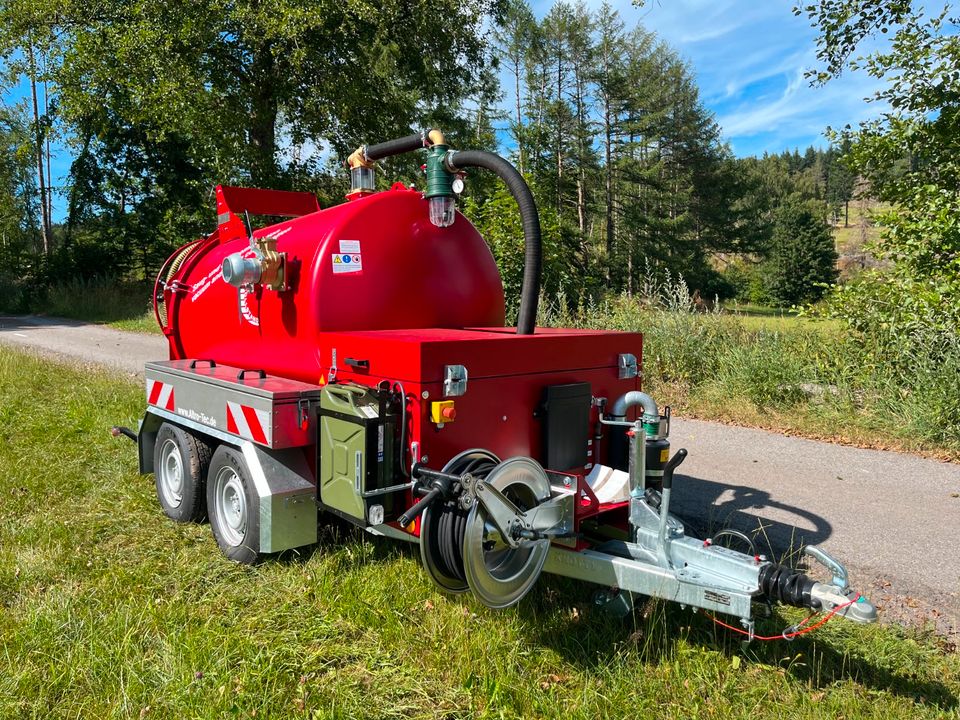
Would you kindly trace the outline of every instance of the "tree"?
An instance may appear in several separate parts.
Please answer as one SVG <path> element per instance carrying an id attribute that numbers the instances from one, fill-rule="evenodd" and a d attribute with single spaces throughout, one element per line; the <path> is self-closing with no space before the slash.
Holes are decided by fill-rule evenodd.
<path id="1" fill-rule="evenodd" d="M 40 198 L 36 191 L 34 168 L 34 153 L 31 123 L 23 106 L 16 106 L 12 108 L 0 108 L 0 270 L 18 271 L 19 259 L 22 254 L 36 251 L 36 217 Z"/>
<path id="2" fill-rule="evenodd" d="M 836 264 L 837 258 L 832 235 L 820 216 L 807 205 L 795 199 L 791 199 L 778 208 L 768 258 L 765 264 L 766 284 L 769 295 L 780 306 L 789 306 L 816 301 L 824 294 L 827 284 L 834 282 L 837 276 Z"/>
<path id="3" fill-rule="evenodd" d="M 624 53 L 624 23 L 612 6 L 605 0 L 600 9 L 597 20 L 598 36 L 596 50 L 598 61 L 594 80 L 600 105 L 599 120 L 602 130 L 604 193 L 605 257 L 612 258 L 616 243 L 616 216 L 614 190 L 616 182 L 617 148 L 615 142 L 621 131 L 621 124 L 626 102 L 625 72 L 621 58 Z M 609 261 L 606 268 L 605 279 L 609 288 L 611 278 Z"/>
<path id="4" fill-rule="evenodd" d="M 850 145 L 847 160 L 852 170 L 864 178 L 875 197 L 890 204 L 890 209 L 878 218 L 885 229 L 874 251 L 889 261 L 889 268 L 870 272 L 838 292 L 832 305 L 834 313 L 846 319 L 889 355 L 900 354 L 906 361 L 919 345 L 938 347 L 960 346 L 957 329 L 960 324 L 960 72 L 956 71 L 960 48 L 960 22 L 947 11 L 929 17 L 922 7 L 907 0 L 824 0 L 794 10 L 806 14 L 820 31 L 817 54 L 824 66 L 813 78 L 825 83 L 848 67 L 860 67 L 886 83 L 871 99 L 888 107 L 878 119 L 835 133 Z M 887 49 L 851 61 L 861 40 L 877 31 L 893 36 Z"/>
<path id="5" fill-rule="evenodd" d="M 30 42 L 57 50 L 49 58 L 48 73 L 59 89 L 60 116 L 77 151 L 71 182 L 69 224 L 75 236 L 82 219 L 109 244 L 121 230 L 124 253 L 137 246 L 170 246 L 209 228 L 208 192 L 219 181 L 283 188 L 306 184 L 324 171 L 322 152 L 341 156 L 363 141 L 383 140 L 435 122 L 454 133 L 470 124 L 453 120 L 463 114 L 462 102 L 477 90 L 487 66 L 482 26 L 498 7 L 496 0 L 427 2 L 400 0 L 255 0 L 158 3 L 147 0 L 98 0 L 84 4 L 42 0 L 14 0 L 0 4 L 0 52 L 8 61 Z M 288 150 L 309 145 L 319 148 L 312 159 L 290 159 Z"/>
<path id="6" fill-rule="evenodd" d="M 849 139 L 844 139 L 840 146 L 831 146 L 827 154 L 824 164 L 826 176 L 825 181 L 825 198 L 835 217 L 839 217 L 840 208 L 842 207 L 844 212 L 844 227 L 849 227 L 849 205 L 853 197 L 857 176 L 851 168 L 847 159 L 850 152 L 850 144 Z"/>
<path id="7" fill-rule="evenodd" d="M 510 122 L 510 131 L 514 138 L 517 148 L 516 152 L 519 172 L 525 173 L 525 142 L 523 103 L 523 81 L 525 73 L 525 62 L 532 42 L 536 21 L 530 8 L 525 0 L 509 0 L 504 10 L 502 20 L 493 33 L 497 57 L 513 80 L 514 112 Z"/>

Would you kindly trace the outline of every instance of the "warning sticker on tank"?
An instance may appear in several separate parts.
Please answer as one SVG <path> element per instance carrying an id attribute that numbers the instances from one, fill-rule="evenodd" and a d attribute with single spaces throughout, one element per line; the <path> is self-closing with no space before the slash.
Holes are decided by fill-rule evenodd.
<path id="1" fill-rule="evenodd" d="M 339 250 L 341 254 L 347 253 L 350 254 L 361 254 L 360 240 L 339 240 Z"/>
<path id="2" fill-rule="evenodd" d="M 340 253 L 332 256 L 333 272 L 336 274 L 361 272 L 362 268 L 362 256 L 358 253 Z"/>

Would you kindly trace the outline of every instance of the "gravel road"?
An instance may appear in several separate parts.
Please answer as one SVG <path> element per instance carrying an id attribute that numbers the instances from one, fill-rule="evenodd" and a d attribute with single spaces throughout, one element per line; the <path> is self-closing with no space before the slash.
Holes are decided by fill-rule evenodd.
<path id="1" fill-rule="evenodd" d="M 675 417 L 671 437 L 673 449 L 685 447 L 691 452 L 675 479 L 674 510 L 688 521 L 693 529 L 706 534 L 729 525 L 757 535 L 758 551 L 775 557 L 808 543 L 818 544 L 847 564 L 853 584 L 881 607 L 881 617 L 891 621 L 930 624 L 955 640 L 960 633 L 960 554 L 955 546 L 960 532 L 960 466 L 895 452 L 858 449 L 767 432 Z M 32 317 L 0 318 L 0 342 L 81 364 L 107 366 L 131 376 L 141 376 L 144 361 L 165 358 L 168 350 L 163 337 L 125 332 L 74 321 Z"/>

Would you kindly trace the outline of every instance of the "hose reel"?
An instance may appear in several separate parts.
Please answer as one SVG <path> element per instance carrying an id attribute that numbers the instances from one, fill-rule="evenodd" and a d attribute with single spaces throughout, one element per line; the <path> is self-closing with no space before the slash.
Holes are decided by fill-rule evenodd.
<path id="1" fill-rule="evenodd" d="M 460 476 L 460 493 L 429 505 L 422 515 L 420 545 L 423 564 L 432 580 L 445 592 L 454 593 L 472 591 L 483 604 L 493 608 L 503 608 L 515 604 L 533 587 L 543 569 L 550 543 L 548 536 L 536 528 L 558 525 L 560 514 L 554 510 L 549 479 L 540 465 L 530 458 L 518 457 L 501 462 L 494 454 L 484 450 L 469 450 L 453 458 L 443 469 L 444 474 Z"/>

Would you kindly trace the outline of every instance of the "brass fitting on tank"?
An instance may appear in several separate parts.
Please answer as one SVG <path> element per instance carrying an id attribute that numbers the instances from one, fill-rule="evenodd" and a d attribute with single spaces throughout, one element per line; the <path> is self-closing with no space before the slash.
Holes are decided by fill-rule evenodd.
<path id="1" fill-rule="evenodd" d="M 350 169 L 360 168 L 373 169 L 376 163 L 366 158 L 366 146 L 362 145 L 355 150 L 347 159 L 347 164 Z"/>
<path id="2" fill-rule="evenodd" d="M 287 289 L 285 273 L 285 253 L 276 252 L 276 238 L 260 238 L 255 241 L 259 252 L 261 269 L 260 278 L 260 283 L 264 285 L 269 289 L 276 291 L 282 291 Z"/>
<path id="3" fill-rule="evenodd" d="M 355 197 L 375 193 L 375 162 L 368 159 L 366 155 L 366 145 L 358 147 L 348 158 L 347 163 L 350 170 L 351 188 L 347 197 L 351 199 Z"/>
<path id="4" fill-rule="evenodd" d="M 280 292 L 288 289 L 285 271 L 285 253 L 276 252 L 276 238 L 261 238 L 251 241 L 251 247 L 254 252 L 254 257 L 245 257 L 243 253 L 234 253 L 224 258 L 222 266 L 222 276 L 225 282 L 239 289 L 244 286 L 249 287 L 259 284 L 271 290 Z"/>

